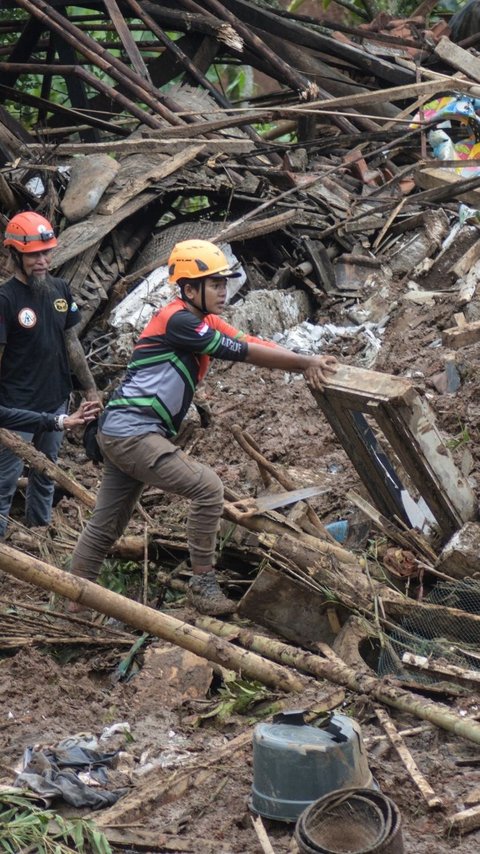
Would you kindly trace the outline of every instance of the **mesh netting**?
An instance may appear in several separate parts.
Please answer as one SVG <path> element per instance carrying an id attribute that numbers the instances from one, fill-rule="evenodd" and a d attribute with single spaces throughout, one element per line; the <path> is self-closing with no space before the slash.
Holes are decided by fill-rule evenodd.
<path id="1" fill-rule="evenodd" d="M 425 608 L 420 610 L 413 608 L 410 614 L 401 621 L 396 629 L 386 634 L 378 662 L 378 671 L 379 675 L 392 674 L 400 677 L 405 681 L 432 683 L 443 681 L 443 675 L 428 673 L 419 668 L 409 669 L 402 660 L 404 653 L 409 652 L 417 656 L 423 656 L 431 663 L 453 665 L 469 670 L 480 670 L 480 619 L 467 619 L 466 614 L 480 616 L 480 581 L 472 578 L 456 582 L 446 582 L 440 581 L 424 600 Z M 445 612 L 437 606 L 458 610 L 458 614 Z"/>

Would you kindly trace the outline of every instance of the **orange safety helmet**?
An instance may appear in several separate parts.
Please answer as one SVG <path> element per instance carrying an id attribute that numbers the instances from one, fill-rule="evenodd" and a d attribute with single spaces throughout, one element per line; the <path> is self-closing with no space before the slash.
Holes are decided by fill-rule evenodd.
<path id="1" fill-rule="evenodd" d="M 209 241 L 198 239 L 179 241 L 172 249 L 168 262 L 169 281 L 176 284 L 180 279 L 195 279 L 207 277 L 226 277 L 231 278 L 240 276 L 241 272 L 235 272 L 231 269 L 223 252 L 219 247 Z"/>
<path id="2" fill-rule="evenodd" d="M 7 224 L 5 233 L 4 246 L 9 246 L 17 250 L 22 253 L 32 253 L 52 249 L 57 246 L 57 240 L 52 226 L 48 220 L 36 212 L 27 211 L 15 215 Z"/>

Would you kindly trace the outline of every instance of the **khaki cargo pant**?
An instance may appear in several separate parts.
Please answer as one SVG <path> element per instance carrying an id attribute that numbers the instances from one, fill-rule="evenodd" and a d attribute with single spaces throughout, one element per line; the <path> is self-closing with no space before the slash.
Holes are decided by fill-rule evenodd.
<path id="1" fill-rule="evenodd" d="M 216 536 L 223 507 L 223 484 L 213 470 L 188 456 L 160 434 L 152 433 L 124 438 L 113 437 L 99 432 L 98 441 L 104 457 L 103 477 L 99 490 L 95 508 L 74 550 L 71 570 L 75 575 L 96 581 L 103 561 L 109 548 L 123 533 L 145 486 L 155 486 L 167 492 L 191 499 L 187 522 L 187 537 L 191 563 L 195 566 L 214 565 Z"/>

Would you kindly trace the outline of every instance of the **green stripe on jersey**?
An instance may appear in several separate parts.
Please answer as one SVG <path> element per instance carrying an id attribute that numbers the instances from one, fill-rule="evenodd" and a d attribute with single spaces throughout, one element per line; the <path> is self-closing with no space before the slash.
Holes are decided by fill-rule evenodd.
<path id="1" fill-rule="evenodd" d="M 153 356 L 135 360 L 128 364 L 128 369 L 138 369 L 150 365 L 167 361 L 174 365 L 183 375 L 189 384 L 192 390 L 195 391 L 195 384 L 193 378 L 184 364 L 173 352 L 170 352 L 165 354 Z"/>
<path id="2" fill-rule="evenodd" d="M 107 404 L 107 408 L 125 407 L 129 406 L 138 407 L 148 407 L 153 409 L 167 425 L 170 431 L 176 435 L 177 431 L 174 425 L 170 414 L 168 411 L 160 402 L 156 397 L 127 397 L 123 398 L 116 398 Z"/>
<path id="3" fill-rule="evenodd" d="M 214 337 L 212 340 L 204 349 L 200 351 L 202 355 L 208 355 L 213 353 L 217 350 L 220 345 L 222 335 L 216 329 L 214 333 Z"/>

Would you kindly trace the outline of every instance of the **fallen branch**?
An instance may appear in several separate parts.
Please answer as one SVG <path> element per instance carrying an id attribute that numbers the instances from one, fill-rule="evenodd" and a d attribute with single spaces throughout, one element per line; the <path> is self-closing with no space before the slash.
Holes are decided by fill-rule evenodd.
<path id="1" fill-rule="evenodd" d="M 3 445 L 42 474 L 48 477 L 91 509 L 95 506 L 95 496 L 72 478 L 65 474 L 61 468 L 50 460 L 42 453 L 38 451 L 30 444 L 26 442 L 14 433 L 1 427 L 0 430 L 0 444 Z"/>

